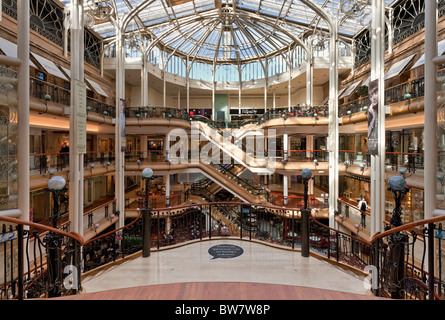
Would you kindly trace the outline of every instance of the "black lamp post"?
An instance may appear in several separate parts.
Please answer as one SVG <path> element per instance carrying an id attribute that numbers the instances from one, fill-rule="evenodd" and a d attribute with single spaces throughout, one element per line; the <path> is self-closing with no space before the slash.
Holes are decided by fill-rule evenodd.
<path id="1" fill-rule="evenodd" d="M 394 176 L 389 179 L 389 185 L 388 190 L 393 192 L 394 195 L 395 205 L 391 219 L 390 224 L 393 227 L 397 227 L 402 225 L 401 214 L 402 213 L 401 202 L 404 196 L 410 189 L 406 185 L 406 181 L 404 177 L 398 176 Z"/>
<path id="2" fill-rule="evenodd" d="M 63 282 L 62 275 L 62 246 L 63 236 L 52 231 L 45 236 L 43 241 L 46 243 L 48 266 L 48 284 L 49 288 L 48 293 L 48 297 L 53 297 L 60 296 Z M 60 219 L 60 194 L 66 190 L 65 186 L 66 182 L 64 178 L 60 176 L 53 176 L 48 182 L 48 186 L 47 190 L 52 193 L 53 201 L 53 209 L 52 224 L 53 228 L 57 228 L 59 217 Z"/>
<path id="3" fill-rule="evenodd" d="M 304 205 L 301 209 L 302 230 L 301 241 L 301 255 L 304 257 L 309 257 L 309 220 L 311 211 L 308 207 L 308 181 L 312 178 L 312 174 L 311 170 L 307 169 L 303 169 L 301 174 L 303 179 L 304 187 Z"/>
<path id="4" fill-rule="evenodd" d="M 390 261 L 391 271 L 389 269 L 392 289 L 391 288 L 391 297 L 395 299 L 399 299 L 403 297 L 401 282 L 404 278 L 405 274 L 404 264 L 405 246 L 408 241 L 407 235 L 397 232 L 390 235 L 389 243 L 390 249 Z M 394 195 L 395 205 L 390 222 L 391 227 L 394 228 L 398 227 L 402 225 L 401 212 L 402 214 L 401 202 L 404 195 L 410 190 L 406 185 L 406 180 L 400 176 L 394 176 L 389 179 L 389 186 L 388 190 L 393 192 Z"/>
<path id="5" fill-rule="evenodd" d="M 66 186 L 66 182 L 64 178 L 60 176 L 53 176 L 48 182 L 48 186 L 47 190 L 51 192 L 52 193 L 53 201 L 53 206 L 52 227 L 57 228 L 58 221 L 60 217 L 60 196 L 63 192 L 67 190 L 65 186 Z"/>
<path id="6" fill-rule="evenodd" d="M 145 198 L 143 212 L 142 220 L 143 224 L 143 238 L 142 257 L 150 257 L 151 239 L 151 208 L 149 204 L 149 183 L 152 178 L 153 180 L 153 172 L 151 168 L 145 168 L 142 172 L 142 178 L 145 182 Z"/>

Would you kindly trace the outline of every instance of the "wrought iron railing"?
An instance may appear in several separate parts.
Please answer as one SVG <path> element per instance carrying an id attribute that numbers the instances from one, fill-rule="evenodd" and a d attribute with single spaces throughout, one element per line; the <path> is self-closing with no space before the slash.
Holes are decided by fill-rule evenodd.
<path id="1" fill-rule="evenodd" d="M 441 252 L 435 253 L 435 246 L 441 246 L 443 241 L 441 223 L 436 228 L 436 223 L 442 221 L 444 217 L 440 217 L 424 221 L 412 223 L 397 228 L 391 229 L 379 235 L 373 239 L 374 258 L 373 262 L 378 275 L 378 285 L 374 289 L 374 293 L 378 295 L 383 295 L 397 299 L 410 299 L 421 300 L 438 298 L 443 299 L 442 293 L 445 284 L 441 276 L 443 271 L 436 272 L 436 261 L 440 264 L 443 258 Z M 421 234 L 417 230 L 418 226 L 423 226 Z M 438 273 L 440 277 L 434 277 Z"/>
<path id="2" fill-rule="evenodd" d="M 144 106 L 140 107 L 131 107 L 125 108 L 125 116 L 135 118 L 141 119 L 148 118 L 160 118 L 175 119 L 190 120 L 189 115 L 186 110 L 172 107 L 148 106 Z"/>
<path id="3" fill-rule="evenodd" d="M 59 152 L 55 153 L 30 153 L 30 166 L 31 174 L 37 173 L 42 174 L 60 171 L 69 169 L 69 152 Z M 107 167 L 113 163 L 115 158 L 114 152 L 107 152 L 87 151 L 84 155 L 84 168 L 94 169 L 95 165 L 101 165 Z"/>
<path id="4" fill-rule="evenodd" d="M 12 227 L 4 227 L 1 235 L 5 249 L 1 258 L 7 267 L 0 286 L 0 295 L 2 299 L 46 297 L 78 293 L 81 288 L 81 271 L 85 272 L 126 257 L 141 250 L 144 239 L 141 214 L 122 228 L 111 230 L 86 242 L 77 235 L 37 224 L 0 216 L 0 220 Z M 441 247 L 445 235 L 442 224 L 445 217 L 437 217 L 391 229 L 376 235 L 369 242 L 328 227 L 314 219 L 310 221 L 309 245 L 312 252 L 325 257 L 330 261 L 349 266 L 366 273 L 372 270 L 370 288 L 375 295 L 406 299 L 442 299 L 444 287 L 442 264 L 442 250 L 433 250 Z M 300 209 L 239 202 L 192 204 L 174 207 L 151 209 L 151 232 L 150 245 L 153 250 L 198 239 L 211 239 L 219 236 L 223 237 L 247 239 L 280 246 L 297 251 L 301 248 Z M 237 214 L 237 221 L 241 227 L 229 229 L 215 212 L 222 204 Z M 61 249 L 53 250 L 51 239 L 55 235 L 64 240 Z M 23 226 L 44 230 L 49 233 L 26 232 Z M 58 271 L 54 272 L 48 264 L 58 260 Z M 418 227 L 428 225 L 419 234 Z"/>
<path id="5" fill-rule="evenodd" d="M 70 104 L 70 89 L 66 89 L 51 83 L 36 78 L 30 77 L 30 96 L 39 99 L 44 103 L 48 103 L 49 101 L 67 106 L 71 105 Z M 116 117 L 115 107 L 111 105 L 89 97 L 87 97 L 87 112 L 94 112 L 106 116 Z"/>
<path id="6" fill-rule="evenodd" d="M 261 116 L 257 117 L 258 124 L 260 124 L 272 119 L 277 119 L 282 118 L 282 119 L 302 117 L 308 118 L 328 117 L 329 107 L 324 105 L 320 106 L 302 106 L 298 105 L 296 106 L 292 106 L 289 108 L 278 108 L 269 110 Z"/>
<path id="7" fill-rule="evenodd" d="M 30 96 L 41 100 L 46 102 L 46 95 L 53 102 L 65 105 L 70 105 L 70 90 L 58 86 L 44 81 L 36 78 L 30 77 Z"/>
<path id="8" fill-rule="evenodd" d="M 415 174 L 419 170 L 424 170 L 424 153 L 420 152 L 386 152 L 385 165 L 386 163 L 386 170 L 397 171 L 403 169 L 408 173 Z M 349 150 L 339 150 L 339 162 L 347 164 L 347 166 L 358 165 L 364 165 L 364 167 L 370 167 L 370 154 L 359 151 Z"/>
<path id="9" fill-rule="evenodd" d="M 90 112 L 94 112 L 103 115 L 112 117 L 116 117 L 116 108 L 113 106 L 104 102 L 88 97 L 87 98 L 87 111 Z"/>
<path id="10" fill-rule="evenodd" d="M 385 105 L 387 105 L 421 97 L 425 96 L 424 95 L 424 77 L 419 77 L 394 86 L 389 88 L 385 88 Z M 340 106 L 339 107 L 339 116 L 345 116 L 353 114 L 364 111 L 366 111 L 369 105 L 369 101 L 368 97 L 363 97 L 350 102 L 348 102 Z M 443 82 L 443 77 L 445 73 L 445 69 L 440 69 L 437 74 L 438 78 L 437 89 L 439 91 L 444 91 Z"/>
<path id="11" fill-rule="evenodd" d="M 4 266 L 4 273 L 0 277 L 0 299 L 24 299 L 48 297 L 75 294 L 81 289 L 80 271 L 80 250 L 82 242 L 82 238 L 74 234 L 40 224 L 4 217 L 0 218 L 3 223 L 3 230 L 0 234 L 2 239 L 2 245 L 4 249 L 0 258 Z"/>
<path id="12" fill-rule="evenodd" d="M 363 97 L 358 99 L 344 104 L 339 107 L 339 115 L 340 117 L 349 115 L 364 111 L 366 111 L 369 105 L 369 100 L 367 97 Z"/>
<path id="13" fill-rule="evenodd" d="M 413 222 L 394 228 L 385 221 L 385 231 L 374 235 L 367 243 L 366 250 L 368 254 L 367 270 L 374 274 L 372 290 L 376 295 L 400 299 L 413 299 L 417 300 L 432 299 L 444 299 L 443 291 L 445 284 L 443 277 L 442 252 L 433 250 L 441 247 L 445 238 L 442 227 L 442 222 L 445 217 L 439 217 L 431 219 Z M 351 204 L 340 200 L 337 215 L 343 215 L 352 220 L 350 210 Z M 358 233 L 362 227 L 356 224 Z"/>

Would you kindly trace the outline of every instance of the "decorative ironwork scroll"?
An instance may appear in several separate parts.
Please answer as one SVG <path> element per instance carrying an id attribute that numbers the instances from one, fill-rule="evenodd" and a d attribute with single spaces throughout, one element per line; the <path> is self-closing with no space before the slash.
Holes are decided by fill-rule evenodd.
<path id="1" fill-rule="evenodd" d="M 17 153 L 18 133 L 17 110 L 17 78 L 9 76 L 15 73 L 5 66 L 0 66 L 0 210 L 12 209 L 18 207 L 17 198 L 18 189 L 17 182 Z"/>
<path id="2" fill-rule="evenodd" d="M 402 0 L 393 6 L 392 18 L 393 40 L 392 44 L 394 45 L 413 35 L 424 28 L 424 16 L 425 0 Z M 371 51 L 370 30 L 366 29 L 355 37 L 356 44 L 355 67 L 362 65 L 370 60 Z M 442 17 L 445 13 L 445 0 L 438 0 L 438 17 Z M 387 30 L 385 31 L 385 48 L 388 44 Z"/>
<path id="3" fill-rule="evenodd" d="M 393 44 L 397 44 L 417 32 L 424 28 L 425 16 L 424 18 L 425 0 L 405 0 L 399 2 L 399 4 L 394 7 L 393 14 L 393 29 L 394 31 Z"/>
<path id="4" fill-rule="evenodd" d="M 101 39 L 95 35 L 89 30 L 85 28 L 85 37 L 84 35 L 85 40 L 84 57 L 85 61 L 94 67 L 100 69 L 101 65 L 101 61 L 102 45 Z"/>
<path id="5" fill-rule="evenodd" d="M 30 28 L 59 46 L 64 47 L 64 9 L 51 0 L 30 0 Z M 101 60 L 102 44 L 101 38 L 97 36 L 91 31 L 85 28 L 85 61 L 94 67 L 99 69 Z M 3 3 L 2 11 L 13 18 L 17 20 L 17 0 L 4 0 Z M 70 44 L 68 39 L 68 45 Z"/>
<path id="6" fill-rule="evenodd" d="M 64 20 L 63 9 L 53 1 L 49 0 L 34 0 L 30 2 L 30 28 L 46 38 L 60 46 L 63 46 L 63 22 Z M 2 11 L 13 18 L 17 20 L 17 0 L 4 0 L 3 3 Z"/>

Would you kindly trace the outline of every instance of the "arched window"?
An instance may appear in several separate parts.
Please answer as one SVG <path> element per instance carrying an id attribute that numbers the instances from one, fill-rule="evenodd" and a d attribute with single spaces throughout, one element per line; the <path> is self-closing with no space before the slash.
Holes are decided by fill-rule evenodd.
<path id="1" fill-rule="evenodd" d="M 246 64 L 242 66 L 241 77 L 241 81 L 245 81 L 261 79 L 265 77 L 265 76 L 262 64 L 258 61 L 254 61 Z"/>
<path id="2" fill-rule="evenodd" d="M 167 61 L 166 71 L 173 74 L 178 75 L 182 77 L 186 77 L 186 70 L 185 63 L 182 58 L 181 58 L 177 56 L 173 56 Z"/>
<path id="3" fill-rule="evenodd" d="M 192 79 L 206 81 L 212 81 L 212 66 L 209 65 L 201 62 L 194 62 L 192 66 L 190 72 L 190 78 Z"/>
<path id="4" fill-rule="evenodd" d="M 238 72 L 237 67 L 232 65 L 226 64 L 217 67 L 215 75 L 215 81 L 220 82 L 235 81 L 239 81 L 239 76 Z"/>

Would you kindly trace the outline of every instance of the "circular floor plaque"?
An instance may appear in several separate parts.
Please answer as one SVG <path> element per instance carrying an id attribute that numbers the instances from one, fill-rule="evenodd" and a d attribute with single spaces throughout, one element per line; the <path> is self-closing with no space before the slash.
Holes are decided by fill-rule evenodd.
<path id="1" fill-rule="evenodd" d="M 236 245 L 228 244 L 219 244 L 221 245 L 216 245 L 211 247 L 208 249 L 208 253 L 212 256 L 211 260 L 218 259 L 228 259 L 235 258 L 240 256 L 244 253 L 244 249 L 243 248 Z"/>

